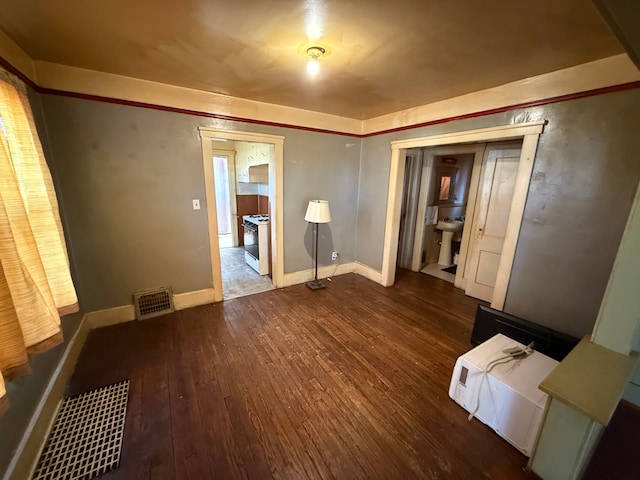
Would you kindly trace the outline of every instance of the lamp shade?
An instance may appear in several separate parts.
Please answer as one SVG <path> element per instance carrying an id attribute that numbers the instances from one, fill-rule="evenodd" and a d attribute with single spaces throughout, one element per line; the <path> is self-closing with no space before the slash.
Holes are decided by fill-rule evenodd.
<path id="1" fill-rule="evenodd" d="M 324 200 L 310 200 L 307 209 L 305 216 L 305 221 L 313 223 L 327 223 L 331 221 L 329 205 L 328 201 Z"/>

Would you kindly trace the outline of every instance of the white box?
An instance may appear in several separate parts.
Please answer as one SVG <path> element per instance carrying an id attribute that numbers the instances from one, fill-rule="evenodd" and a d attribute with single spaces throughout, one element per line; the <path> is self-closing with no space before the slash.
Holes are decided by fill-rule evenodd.
<path id="1" fill-rule="evenodd" d="M 525 348 L 525 346 L 501 334 L 498 334 L 458 358 L 455 364 L 448 395 L 469 412 L 475 412 L 474 416 L 492 428 L 497 433 L 524 454 L 530 456 L 538 435 L 546 403 L 547 395 L 537 388 L 559 362 L 536 351 L 523 359 L 507 359 L 504 350 L 515 347 Z M 494 361 L 496 365 L 486 373 Z M 506 363 L 500 363 L 503 358 Z"/>

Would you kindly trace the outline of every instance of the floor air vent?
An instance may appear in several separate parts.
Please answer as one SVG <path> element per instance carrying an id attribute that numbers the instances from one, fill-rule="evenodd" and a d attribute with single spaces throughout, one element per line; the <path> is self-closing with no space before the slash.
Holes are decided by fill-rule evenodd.
<path id="1" fill-rule="evenodd" d="M 136 319 L 142 320 L 173 312 L 174 308 L 172 291 L 172 287 L 162 287 L 157 289 L 142 290 L 134 293 L 134 302 L 136 313 Z"/>

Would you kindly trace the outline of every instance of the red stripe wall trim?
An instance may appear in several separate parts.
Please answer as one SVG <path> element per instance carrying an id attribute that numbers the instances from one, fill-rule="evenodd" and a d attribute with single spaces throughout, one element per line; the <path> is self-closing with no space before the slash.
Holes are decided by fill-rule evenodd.
<path id="1" fill-rule="evenodd" d="M 545 105 L 583 98 L 598 95 L 631 89 L 640 88 L 640 80 L 628 83 L 606 87 L 580 92 L 553 97 L 501 107 L 469 113 L 461 115 L 394 128 L 361 135 L 359 137 L 368 137 L 391 133 L 449 122 L 459 120 L 501 113 L 508 111 Z"/>
<path id="2" fill-rule="evenodd" d="M 4 68 L 7 71 L 15 75 L 32 88 L 38 90 L 39 88 L 33 81 L 16 68 L 6 60 L 0 56 L 0 67 Z"/>
<path id="3" fill-rule="evenodd" d="M 398 127 L 365 134 L 356 134 L 317 128 L 231 116 L 147 103 L 100 96 L 40 87 L 0 56 L 0 66 L 17 76 L 23 81 L 39 93 L 70 97 L 109 103 L 157 110 L 232 121 L 308 131 L 359 138 L 364 138 L 445 123 L 460 120 L 500 113 L 512 110 L 527 108 L 562 102 L 598 95 L 631 89 L 640 88 L 640 81 L 637 81 L 575 93 L 563 95 L 486 110 Z"/>
<path id="4" fill-rule="evenodd" d="M 66 91 L 39 87 L 36 89 L 40 93 L 91 100 L 108 103 L 152 109 L 157 110 L 191 115 L 210 118 L 271 126 L 296 129 L 308 131 L 339 135 L 359 138 L 363 135 L 310 127 L 300 126 L 282 123 L 218 114 L 174 107 L 120 99 Z"/>

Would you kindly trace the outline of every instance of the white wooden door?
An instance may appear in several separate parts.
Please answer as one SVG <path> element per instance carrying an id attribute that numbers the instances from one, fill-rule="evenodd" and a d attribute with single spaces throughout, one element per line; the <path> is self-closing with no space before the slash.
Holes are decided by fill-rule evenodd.
<path id="1" fill-rule="evenodd" d="M 411 270 L 418 273 L 423 267 L 422 259 L 424 250 L 424 242 L 426 226 L 425 222 L 429 195 L 431 192 L 431 182 L 434 157 L 433 153 L 425 154 L 422 151 L 423 159 L 417 212 Z"/>
<path id="2" fill-rule="evenodd" d="M 414 248 L 414 244 L 419 195 L 420 191 L 420 184 L 422 172 L 422 151 L 415 152 L 407 152 L 406 159 L 403 199 L 401 209 L 401 213 L 399 237 L 399 245 L 397 261 L 398 268 L 412 269 L 412 259 Z"/>
<path id="3" fill-rule="evenodd" d="M 470 255 L 465 267 L 466 287 L 465 294 L 491 303 L 499 265 L 514 191 L 518 172 L 521 149 L 519 145 L 509 145 L 493 146 L 489 145 L 486 150 L 480 177 L 480 182 L 477 196 L 470 241 Z"/>

